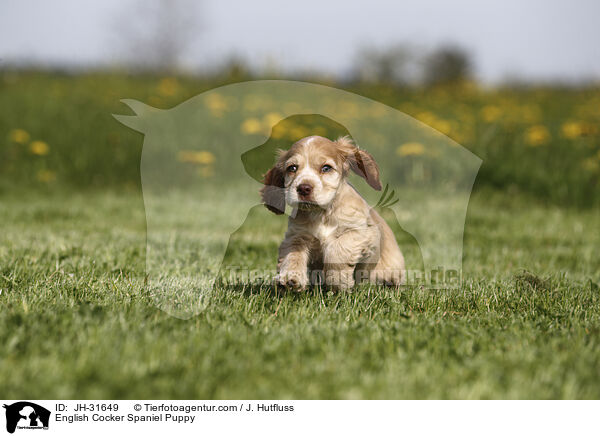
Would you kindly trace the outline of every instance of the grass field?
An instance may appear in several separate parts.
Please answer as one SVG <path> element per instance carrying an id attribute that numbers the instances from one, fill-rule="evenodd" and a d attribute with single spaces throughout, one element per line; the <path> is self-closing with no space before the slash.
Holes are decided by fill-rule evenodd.
<path id="1" fill-rule="evenodd" d="M 401 292 L 364 287 L 351 294 L 276 295 L 269 287 L 249 292 L 217 289 L 203 312 L 189 320 L 179 320 L 159 310 L 144 287 L 145 219 L 140 193 L 92 192 L 64 192 L 47 194 L 28 192 L 4 195 L 0 219 L 4 224 L 0 242 L 0 342 L 1 346 L 0 385 L 5 398 L 240 398 L 596 398 L 600 397 L 600 303 L 597 248 L 600 243 L 600 234 L 594 231 L 600 217 L 599 211 L 577 211 L 539 205 L 524 198 L 508 199 L 500 195 L 478 194 L 472 199 L 465 236 L 465 282 L 461 289 L 438 291 L 410 288 Z M 259 246 L 273 257 L 262 262 L 274 262 L 276 243 L 267 237 Z M 275 216 L 269 225 L 255 228 L 259 235 L 280 224 Z"/>
<path id="2" fill-rule="evenodd" d="M 134 77 L 116 74 L 69 75 L 50 73 L 2 71 L 0 85 L 0 396 L 7 398 L 213 398 L 600 398 L 600 228 L 600 140 L 599 89 L 549 88 L 486 90 L 466 86 L 458 89 L 413 90 L 357 85 L 353 89 L 411 114 L 468 147 L 484 160 L 468 210 L 464 238 L 463 285 L 458 289 L 432 290 L 414 286 L 397 291 L 363 285 L 352 293 L 324 294 L 318 292 L 278 295 L 270 286 L 216 288 L 191 319 L 179 319 L 159 310 L 146 281 L 146 217 L 140 183 L 142 136 L 115 122 L 110 113 L 126 113 L 119 98 L 136 98 L 158 107 L 169 107 L 220 83 L 189 78 Z M 169 228 L 190 220 L 201 220 L 201 231 L 178 242 L 177 253 L 193 264 L 198 255 L 197 238 L 210 241 L 221 237 L 222 226 L 240 206 L 238 186 L 232 185 L 219 194 L 220 208 L 174 217 L 166 210 L 153 216 L 152 238 L 169 241 Z M 245 222 L 251 238 L 240 235 L 234 260 L 258 268 L 274 268 L 279 240 L 286 226 L 285 218 L 267 214 L 267 218 Z M 206 153 L 192 155 L 200 177 L 213 178 L 222 163 Z M 397 149 L 404 159 L 419 158 L 415 145 Z M 217 269 L 220 257 L 197 268 Z M 406 246 L 407 262 L 414 262 L 415 251 Z"/>

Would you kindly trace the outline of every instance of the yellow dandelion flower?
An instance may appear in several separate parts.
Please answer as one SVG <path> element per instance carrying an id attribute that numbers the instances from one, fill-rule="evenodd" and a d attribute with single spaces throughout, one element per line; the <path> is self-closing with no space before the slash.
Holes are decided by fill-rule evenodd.
<path id="1" fill-rule="evenodd" d="M 50 149 L 47 143 L 43 141 L 37 140 L 36 141 L 32 141 L 29 146 L 29 149 L 32 154 L 39 155 L 39 156 L 46 155 L 48 154 Z"/>
<path id="2" fill-rule="evenodd" d="M 205 105 L 209 108 L 213 115 L 221 117 L 228 108 L 228 104 L 225 98 L 219 94 L 213 93 L 206 97 L 205 101 Z"/>
<path id="3" fill-rule="evenodd" d="M 449 135 L 452 130 L 452 126 L 451 122 L 443 119 L 435 119 L 432 124 L 431 122 L 431 127 L 432 127 L 438 131 L 445 135 Z"/>
<path id="4" fill-rule="evenodd" d="M 48 170 L 41 170 L 37 172 L 36 176 L 37 180 L 44 183 L 48 183 L 52 182 L 56 180 L 56 174 L 54 171 Z"/>
<path id="5" fill-rule="evenodd" d="M 430 125 L 434 123 L 437 118 L 432 112 L 424 111 L 426 112 L 421 112 L 416 115 L 415 118 L 424 123 Z"/>
<path id="6" fill-rule="evenodd" d="M 199 151 L 187 150 L 183 150 L 178 152 L 177 156 L 177 160 L 184 163 L 188 163 L 204 165 L 209 165 L 214 163 L 216 159 L 215 155 L 209 151 Z"/>
<path id="7" fill-rule="evenodd" d="M 492 123 L 500 118 L 502 114 L 502 110 L 497 106 L 491 105 L 485 105 L 481 110 L 481 116 L 484 121 L 488 123 Z"/>
<path id="8" fill-rule="evenodd" d="M 584 133 L 584 129 L 581 123 L 573 121 L 569 121 L 564 123 L 561 127 L 562 136 L 569 139 L 573 139 L 579 137 Z"/>
<path id="9" fill-rule="evenodd" d="M 263 118 L 263 120 L 267 126 L 272 126 L 278 123 L 282 118 L 281 114 L 280 114 L 276 112 L 269 112 L 271 113 L 267 113 Z"/>
<path id="10" fill-rule="evenodd" d="M 401 145 L 396 149 L 396 154 L 403 157 L 406 156 L 414 156 L 423 155 L 425 152 L 425 147 L 423 144 L 416 142 L 409 142 Z"/>
<path id="11" fill-rule="evenodd" d="M 241 127 L 241 131 L 245 134 L 255 134 L 261 132 L 263 129 L 262 123 L 256 118 L 248 118 L 242 123 Z"/>
<path id="12" fill-rule="evenodd" d="M 9 132 L 9 137 L 10 141 L 20 144 L 23 144 L 29 141 L 30 137 L 29 133 L 26 131 L 22 129 L 14 129 Z"/>
<path id="13" fill-rule="evenodd" d="M 298 140 L 302 138 L 310 135 L 310 132 L 306 127 L 302 126 L 294 126 L 289 130 L 288 134 L 288 138 L 291 140 Z"/>
<path id="14" fill-rule="evenodd" d="M 176 78 L 171 77 L 167 77 L 162 79 L 159 83 L 157 89 L 158 93 L 162 96 L 168 97 L 173 96 L 177 93 L 179 89 L 179 85 Z"/>
<path id="15" fill-rule="evenodd" d="M 525 140 L 528 145 L 534 147 L 540 146 L 546 144 L 551 138 L 550 134 L 548 130 L 545 126 L 541 125 L 534 125 L 527 129 L 525 133 Z"/>
<path id="16" fill-rule="evenodd" d="M 271 132 L 271 137 L 275 139 L 280 139 L 285 137 L 287 132 L 286 129 L 280 127 L 280 128 L 273 129 L 272 134 Z"/>

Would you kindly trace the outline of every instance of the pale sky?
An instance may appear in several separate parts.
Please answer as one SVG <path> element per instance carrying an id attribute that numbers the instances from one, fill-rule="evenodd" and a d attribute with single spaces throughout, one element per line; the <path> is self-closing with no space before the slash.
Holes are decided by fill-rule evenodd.
<path id="1" fill-rule="evenodd" d="M 534 80 L 557 80 L 600 79 L 600 0 L 527 0 L 479 1 L 474 0 L 346 1 L 307 0 L 301 1 L 265 0 L 261 1 L 205 0 L 197 4 L 200 20 L 185 56 L 186 64 L 196 68 L 210 67 L 235 53 L 258 67 L 270 63 L 284 71 L 317 70 L 340 75 L 349 70 L 360 47 L 383 47 L 399 43 L 408 44 L 426 49 L 442 44 L 454 44 L 466 48 L 473 56 L 477 77 L 487 82 L 496 82 L 508 76 Z M 133 22 L 138 27 L 144 24 L 144 11 L 135 10 L 145 3 L 138 0 L 3 0 L 0 4 L 0 62 L 11 63 L 22 61 L 62 66 L 98 66 L 114 63 L 125 35 L 117 34 L 115 23 Z"/>

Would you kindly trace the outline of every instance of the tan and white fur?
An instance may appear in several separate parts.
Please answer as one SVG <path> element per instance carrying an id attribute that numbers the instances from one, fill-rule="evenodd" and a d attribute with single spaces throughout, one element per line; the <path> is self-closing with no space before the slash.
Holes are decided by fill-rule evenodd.
<path id="1" fill-rule="evenodd" d="M 277 214 L 285 213 L 286 204 L 292 208 L 285 237 L 279 249 L 277 284 L 298 291 L 304 290 L 311 282 L 321 281 L 334 290 L 351 288 L 356 282 L 367 281 L 373 283 L 397 286 L 403 282 L 405 273 L 404 259 L 390 228 L 377 212 L 369 206 L 347 179 L 349 171 L 353 171 L 365 179 L 372 188 L 381 190 L 378 167 L 372 156 L 366 151 L 355 146 L 347 136 L 334 141 L 318 136 L 309 136 L 298 141 L 287 151 L 280 150 L 276 164 L 265 175 L 261 192 L 265 207 Z"/>

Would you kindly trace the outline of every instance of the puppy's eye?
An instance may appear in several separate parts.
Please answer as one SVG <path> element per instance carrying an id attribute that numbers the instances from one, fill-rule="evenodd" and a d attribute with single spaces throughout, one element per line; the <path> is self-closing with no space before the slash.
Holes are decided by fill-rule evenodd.
<path id="1" fill-rule="evenodd" d="M 286 170 L 289 172 L 294 173 L 297 171 L 298 167 L 297 165 L 293 164 L 291 165 L 289 165 Z"/>
<path id="2" fill-rule="evenodd" d="M 325 173 L 329 172 L 334 169 L 333 168 L 332 166 L 325 164 L 327 165 L 323 165 L 321 169 L 321 172 Z"/>

